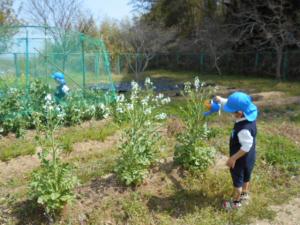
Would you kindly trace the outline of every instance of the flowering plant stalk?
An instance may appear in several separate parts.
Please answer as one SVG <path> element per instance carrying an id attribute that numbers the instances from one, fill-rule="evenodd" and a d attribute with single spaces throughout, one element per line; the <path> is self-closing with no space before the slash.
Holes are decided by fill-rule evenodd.
<path id="1" fill-rule="evenodd" d="M 51 95 L 47 95 L 45 99 L 45 105 L 43 106 L 44 112 L 34 114 L 36 129 L 37 127 L 37 134 L 36 139 L 38 143 L 42 148 L 41 152 L 38 154 L 41 161 L 41 166 L 32 173 L 31 181 L 29 186 L 30 190 L 29 194 L 31 198 L 44 208 L 46 214 L 52 222 L 59 214 L 64 205 L 72 201 L 74 197 L 73 189 L 78 183 L 77 177 L 73 175 L 70 165 L 61 162 L 60 157 L 61 148 L 56 139 L 56 131 L 63 123 L 63 118 L 65 117 L 65 113 L 60 106 L 55 104 Z"/>
<path id="2" fill-rule="evenodd" d="M 160 137 L 158 130 L 160 121 L 166 119 L 167 115 L 163 112 L 161 112 L 161 106 L 170 102 L 170 98 L 164 96 L 163 94 L 155 95 L 153 83 L 148 77 L 145 81 L 145 90 L 142 90 L 140 86 L 135 82 L 132 82 L 132 90 L 131 95 L 127 98 L 123 95 L 118 96 L 115 108 L 115 120 L 120 123 L 127 123 L 129 127 L 124 132 L 122 136 L 121 144 L 119 148 L 121 152 L 121 156 L 118 161 L 116 169 L 117 174 L 121 181 L 128 185 L 136 185 L 141 183 L 146 176 L 151 165 L 156 161 L 159 148 L 158 144 Z"/>
<path id="3" fill-rule="evenodd" d="M 186 97 L 187 102 L 185 107 L 179 107 L 183 114 L 183 121 L 185 124 L 186 130 L 182 133 L 181 133 L 176 137 L 177 141 L 177 144 L 175 148 L 174 159 L 175 162 L 190 171 L 199 171 L 203 172 L 213 163 L 215 154 L 215 150 L 207 145 L 207 141 L 212 135 L 212 131 L 208 128 L 204 112 L 205 112 L 204 101 L 210 98 L 213 92 L 213 89 L 206 87 L 204 83 L 201 83 L 197 76 L 194 81 L 194 89 L 192 89 L 192 84 L 189 82 L 185 83 L 184 92 L 183 90 L 182 95 Z"/>

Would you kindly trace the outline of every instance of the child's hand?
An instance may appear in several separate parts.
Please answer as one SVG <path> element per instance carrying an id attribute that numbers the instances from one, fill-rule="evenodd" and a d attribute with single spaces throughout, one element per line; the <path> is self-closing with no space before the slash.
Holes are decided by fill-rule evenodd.
<path id="1" fill-rule="evenodd" d="M 230 157 L 227 162 L 226 164 L 228 167 L 233 169 L 235 167 L 236 159 L 232 157 Z"/>
<path id="2" fill-rule="evenodd" d="M 221 101 L 221 97 L 219 96 L 215 96 L 214 99 L 216 102 L 220 103 Z"/>

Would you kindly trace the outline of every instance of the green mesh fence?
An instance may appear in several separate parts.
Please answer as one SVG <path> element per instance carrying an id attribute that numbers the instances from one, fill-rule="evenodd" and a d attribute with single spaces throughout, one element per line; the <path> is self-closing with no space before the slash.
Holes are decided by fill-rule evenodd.
<path id="1" fill-rule="evenodd" d="M 31 82 L 36 79 L 40 80 L 55 87 L 55 82 L 50 75 L 55 72 L 61 72 L 65 74 L 66 81 L 71 90 L 84 90 L 95 89 L 102 90 L 108 97 L 114 97 L 115 92 L 110 69 L 110 60 L 109 55 L 102 40 L 89 37 L 81 33 L 54 28 L 37 26 L 17 26 L 13 27 L 0 27 L 0 88 L 7 87 L 13 87 L 24 88 L 29 92 Z"/>
<path id="2" fill-rule="evenodd" d="M 140 72 L 147 61 L 146 57 L 150 58 L 147 64 L 146 70 L 155 70 L 159 69 L 168 70 L 190 70 L 197 71 L 201 73 L 207 73 L 212 74 L 218 72 L 214 64 L 214 57 L 204 52 L 197 53 L 173 53 L 165 54 L 157 53 L 150 56 L 143 54 L 119 53 L 111 56 L 111 62 L 112 72 L 117 75 L 122 74 Z M 275 76 L 276 72 L 276 65 L 277 61 L 276 56 L 276 52 L 265 51 L 263 52 L 245 52 L 243 53 L 229 52 L 221 56 L 218 61 L 219 68 L 223 74 L 255 75 Z M 300 51 L 295 50 L 293 51 L 286 51 L 283 56 L 282 65 L 282 72 L 283 78 L 287 78 L 292 79 L 298 77 L 299 79 L 300 67 L 299 61 Z"/>

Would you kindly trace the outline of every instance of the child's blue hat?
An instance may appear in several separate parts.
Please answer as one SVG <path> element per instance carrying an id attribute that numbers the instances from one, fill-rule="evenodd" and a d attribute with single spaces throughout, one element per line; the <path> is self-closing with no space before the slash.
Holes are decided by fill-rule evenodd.
<path id="1" fill-rule="evenodd" d="M 208 109 L 209 108 L 210 110 L 209 111 L 204 113 L 205 116 L 208 116 L 216 112 L 219 112 L 221 108 L 221 105 L 218 103 L 212 100 L 208 103 L 209 105 Z M 207 103 L 206 104 L 207 106 Z"/>
<path id="2" fill-rule="evenodd" d="M 63 73 L 59 72 L 56 72 L 52 74 L 51 77 L 59 82 L 59 83 L 64 84 L 65 84 L 65 80 L 64 77 L 65 77 Z"/>
<path id="3" fill-rule="evenodd" d="M 242 92 L 236 92 L 234 93 L 228 97 L 228 101 L 227 102 L 224 106 L 223 110 L 226 112 L 232 113 L 236 112 L 241 111 L 243 112 L 246 119 L 251 122 L 256 120 L 258 115 L 258 110 L 255 104 L 252 103 L 252 100 L 250 96 Z"/>

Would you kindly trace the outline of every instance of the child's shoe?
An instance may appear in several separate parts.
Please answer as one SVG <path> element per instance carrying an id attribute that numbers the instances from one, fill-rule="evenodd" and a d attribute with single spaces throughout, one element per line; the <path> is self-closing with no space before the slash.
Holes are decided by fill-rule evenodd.
<path id="1" fill-rule="evenodd" d="M 223 206 L 222 206 L 223 208 L 228 210 L 237 209 L 241 207 L 242 206 L 241 201 L 234 201 L 230 200 L 232 201 L 225 201 L 223 202 Z"/>
<path id="2" fill-rule="evenodd" d="M 240 201 L 244 204 L 248 204 L 250 200 L 250 196 L 249 193 L 244 192 L 241 194 Z"/>

